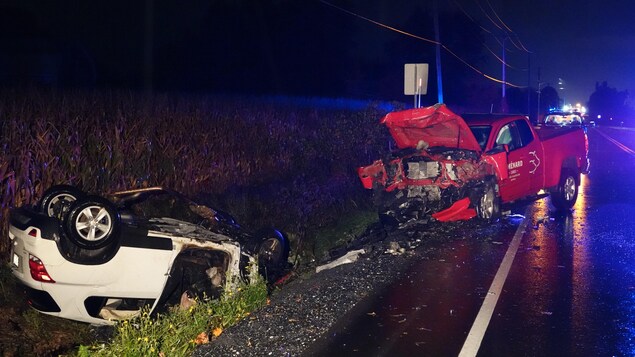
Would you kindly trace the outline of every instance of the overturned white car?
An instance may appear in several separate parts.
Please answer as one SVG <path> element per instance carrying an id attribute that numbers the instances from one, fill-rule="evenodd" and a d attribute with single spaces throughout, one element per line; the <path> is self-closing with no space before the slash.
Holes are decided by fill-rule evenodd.
<path id="1" fill-rule="evenodd" d="M 154 311 L 179 302 L 183 295 L 214 297 L 241 278 L 248 278 L 259 272 L 271 281 L 288 268 L 289 242 L 282 233 L 274 229 L 267 229 L 255 234 L 246 233 L 228 214 L 194 202 L 175 192 L 158 187 L 118 192 L 106 197 L 87 195 L 73 186 L 60 185 L 49 188 L 36 207 L 21 207 L 11 211 L 9 234 L 11 242 L 11 264 L 13 272 L 25 289 L 29 304 L 40 312 L 65 318 L 95 324 L 109 324 L 116 319 L 134 316 L 145 306 Z"/>

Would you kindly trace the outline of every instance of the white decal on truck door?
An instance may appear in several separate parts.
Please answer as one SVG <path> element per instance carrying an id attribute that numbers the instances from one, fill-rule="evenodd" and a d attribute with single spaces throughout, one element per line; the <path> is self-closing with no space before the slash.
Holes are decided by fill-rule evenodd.
<path id="1" fill-rule="evenodd" d="M 510 162 L 508 165 L 508 169 L 511 170 L 519 168 L 523 166 L 523 161 L 516 161 L 514 162 Z"/>
<path id="2" fill-rule="evenodd" d="M 534 165 L 532 166 L 534 166 L 532 170 L 528 171 L 532 174 L 535 173 L 535 172 L 540 165 L 541 162 L 539 158 L 536 154 L 536 151 L 529 152 L 530 155 L 533 155 L 534 159 L 528 161 Z"/>

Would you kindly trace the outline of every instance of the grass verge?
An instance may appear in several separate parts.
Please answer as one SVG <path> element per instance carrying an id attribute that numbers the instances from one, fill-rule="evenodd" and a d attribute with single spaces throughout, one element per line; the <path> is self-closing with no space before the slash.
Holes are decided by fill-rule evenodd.
<path id="1" fill-rule="evenodd" d="M 220 335 L 224 329 L 233 325 L 267 303 L 267 289 L 264 280 L 260 279 L 255 283 L 250 284 L 244 283 L 234 292 L 227 290 L 220 299 L 198 301 L 188 308 L 174 307 L 166 314 L 153 317 L 146 311 L 135 319 L 121 321 L 115 327 L 113 336 L 107 344 L 95 344 L 88 346 L 80 346 L 76 355 L 81 357 L 94 356 L 183 356 L 190 355 L 197 345 L 208 343 Z"/>
<path id="2" fill-rule="evenodd" d="M 313 252 L 314 256 L 319 260 L 330 259 L 329 251 L 335 248 L 345 247 L 364 233 L 371 224 L 378 221 L 378 216 L 376 211 L 372 209 L 359 209 L 347 212 L 343 215 L 334 224 L 322 228 L 316 231 L 313 240 L 314 241 Z"/>

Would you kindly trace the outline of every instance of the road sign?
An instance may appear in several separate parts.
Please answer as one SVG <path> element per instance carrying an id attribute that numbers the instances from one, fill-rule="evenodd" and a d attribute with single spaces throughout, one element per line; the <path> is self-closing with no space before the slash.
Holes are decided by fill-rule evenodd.
<path id="1" fill-rule="evenodd" d="M 404 89 L 404 95 L 423 95 L 427 94 L 428 72 L 429 67 L 427 63 L 420 64 L 405 64 Z"/>

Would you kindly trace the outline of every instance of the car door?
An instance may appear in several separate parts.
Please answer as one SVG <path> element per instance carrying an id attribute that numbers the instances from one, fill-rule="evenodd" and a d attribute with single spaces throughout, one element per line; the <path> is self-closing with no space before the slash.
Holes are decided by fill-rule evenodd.
<path id="1" fill-rule="evenodd" d="M 531 181 L 529 171 L 531 167 L 529 164 L 529 154 L 526 146 L 524 146 L 515 120 L 502 126 L 496 135 L 495 147 L 507 146 L 507 163 L 508 173 L 507 178 L 503 179 L 499 182 L 500 192 L 503 202 L 508 202 L 526 196 L 530 190 Z"/>

